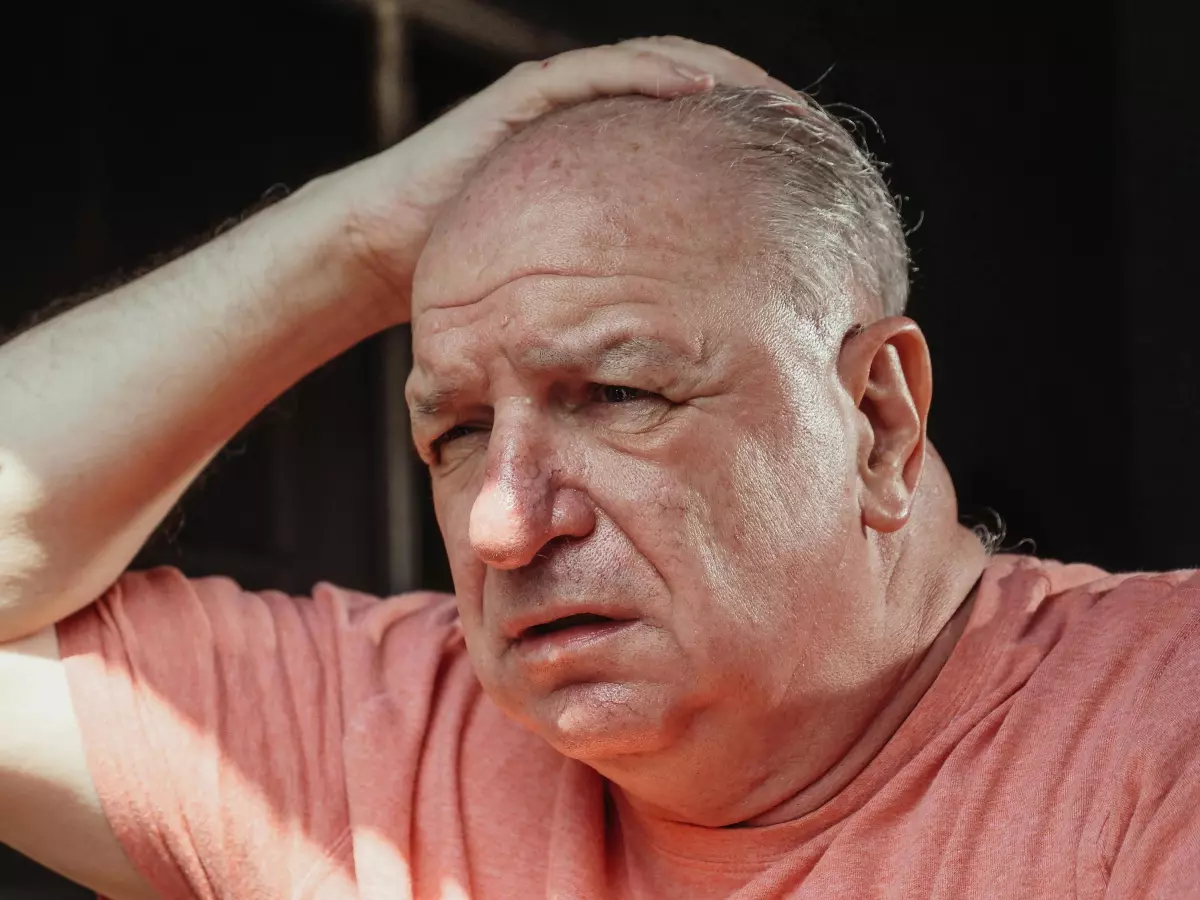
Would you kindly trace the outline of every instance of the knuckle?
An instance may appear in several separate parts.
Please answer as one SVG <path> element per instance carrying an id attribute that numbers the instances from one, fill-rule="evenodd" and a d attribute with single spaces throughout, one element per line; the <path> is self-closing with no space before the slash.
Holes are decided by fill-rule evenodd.
<path id="1" fill-rule="evenodd" d="M 542 67 L 543 61 L 539 60 L 525 60 L 512 67 L 509 72 L 510 76 L 516 78 L 524 78 L 537 71 Z"/>
<path id="2" fill-rule="evenodd" d="M 634 38 L 620 42 L 612 47 L 619 52 L 643 52 L 650 48 L 659 46 L 654 38 Z"/>
<path id="3" fill-rule="evenodd" d="M 635 59 L 646 62 L 663 63 L 671 62 L 660 53 L 647 49 L 643 49 L 635 52 L 634 57 Z"/>

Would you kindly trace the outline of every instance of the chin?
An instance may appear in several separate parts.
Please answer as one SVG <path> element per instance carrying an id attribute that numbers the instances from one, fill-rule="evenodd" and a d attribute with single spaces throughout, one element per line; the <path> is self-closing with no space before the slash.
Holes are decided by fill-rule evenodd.
<path id="1" fill-rule="evenodd" d="M 576 684 L 560 688 L 526 707 L 525 723 L 563 755 L 588 763 L 634 754 L 650 754 L 664 750 L 676 742 L 682 729 L 681 716 L 674 714 L 667 687 L 662 685 L 595 682 Z"/>

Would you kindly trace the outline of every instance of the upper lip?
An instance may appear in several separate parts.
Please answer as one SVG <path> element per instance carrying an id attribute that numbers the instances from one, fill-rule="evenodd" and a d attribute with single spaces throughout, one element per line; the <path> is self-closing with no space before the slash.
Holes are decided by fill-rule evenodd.
<path id="1" fill-rule="evenodd" d="M 617 621 L 628 621 L 637 617 L 627 609 L 601 603 L 575 603 L 571 604 L 556 604 L 540 607 L 507 618 L 503 625 L 503 633 L 509 640 L 517 640 L 525 637 L 528 630 L 541 625 L 545 625 L 567 617 L 587 614 L 600 616 Z"/>

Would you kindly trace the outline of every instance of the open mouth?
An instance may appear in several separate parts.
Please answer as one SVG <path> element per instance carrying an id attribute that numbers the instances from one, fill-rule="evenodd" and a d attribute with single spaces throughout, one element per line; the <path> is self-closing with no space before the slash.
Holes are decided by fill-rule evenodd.
<path id="1" fill-rule="evenodd" d="M 617 623 L 621 620 L 593 613 L 580 613 L 567 616 L 527 628 L 519 635 L 522 640 L 561 632 L 571 629 L 609 625 Z"/>

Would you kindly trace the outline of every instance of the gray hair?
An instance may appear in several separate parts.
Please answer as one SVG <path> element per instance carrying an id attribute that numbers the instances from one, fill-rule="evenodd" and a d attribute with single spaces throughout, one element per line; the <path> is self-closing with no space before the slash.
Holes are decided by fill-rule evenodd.
<path id="1" fill-rule="evenodd" d="M 764 211 L 767 230 L 782 245 L 798 287 L 821 307 L 848 291 L 865 294 L 882 315 L 900 315 L 905 309 L 909 287 L 909 253 L 897 205 L 882 176 L 880 164 L 852 136 L 853 125 L 839 120 L 808 96 L 789 97 L 766 90 L 719 87 L 711 91 L 673 101 L 723 125 L 734 141 L 734 166 L 747 174 Z"/>
<path id="2" fill-rule="evenodd" d="M 865 303 L 876 315 L 902 314 L 908 297 L 909 256 L 898 210 L 875 159 L 855 142 L 852 123 L 841 121 L 803 93 L 789 96 L 764 89 L 718 86 L 711 90 L 663 102 L 643 97 L 622 97 L 591 101 L 547 115 L 542 122 L 585 121 L 602 129 L 617 120 L 650 115 L 683 131 L 691 147 L 702 146 L 717 165 L 723 161 L 755 200 L 748 213 L 780 251 L 777 276 L 785 279 L 788 292 L 808 301 L 803 304 L 820 322 L 838 301 L 851 297 Z"/>

